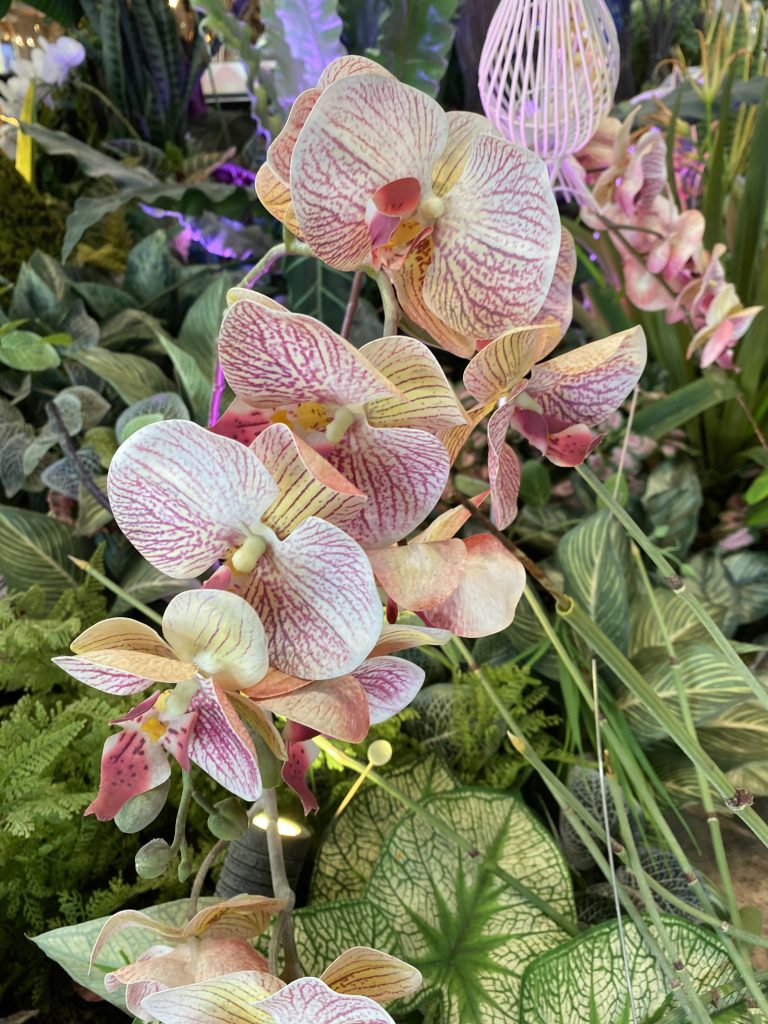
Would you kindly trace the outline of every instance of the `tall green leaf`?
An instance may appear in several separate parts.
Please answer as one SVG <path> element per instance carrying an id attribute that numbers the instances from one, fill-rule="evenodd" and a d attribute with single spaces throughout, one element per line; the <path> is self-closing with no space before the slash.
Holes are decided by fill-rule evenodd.
<path id="1" fill-rule="evenodd" d="M 25 591 L 35 584 L 43 588 L 48 603 L 52 604 L 64 591 L 79 582 L 78 572 L 67 556 L 85 557 L 89 548 L 83 540 L 75 537 L 69 527 L 57 520 L 42 514 L 12 507 L 1 507 L 0 512 L 0 573 L 11 591 Z"/>
<path id="2" fill-rule="evenodd" d="M 70 358 L 86 367 L 110 384 L 126 404 L 131 404 L 156 393 L 174 390 L 173 384 L 163 373 L 155 363 L 143 357 L 128 353 L 116 352 L 101 348 L 80 349 L 69 354 Z"/>
<path id="3" fill-rule="evenodd" d="M 400 80 L 435 97 L 446 70 L 455 32 L 454 20 L 459 6 L 459 0 L 390 0 L 389 10 L 383 17 L 376 49 L 368 54 L 380 62 Z"/>
<path id="4" fill-rule="evenodd" d="M 150 186 L 158 184 L 158 179 L 145 168 L 122 162 L 106 155 L 64 132 L 46 128 L 38 124 L 23 124 L 23 131 L 30 136 L 49 154 L 72 156 L 80 165 L 86 175 L 96 178 L 107 176 L 119 184 L 127 187 Z"/>

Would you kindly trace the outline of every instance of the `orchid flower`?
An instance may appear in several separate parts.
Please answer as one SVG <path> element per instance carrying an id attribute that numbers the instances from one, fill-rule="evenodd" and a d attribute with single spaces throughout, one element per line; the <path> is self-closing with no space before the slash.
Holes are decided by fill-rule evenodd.
<path id="1" fill-rule="evenodd" d="M 103 820 L 111 819 L 129 798 L 152 789 L 169 777 L 170 771 L 165 752 L 171 753 L 186 771 L 191 759 L 228 790 L 251 801 L 261 794 L 261 782 L 256 753 L 250 738 L 227 697 L 225 691 L 247 688 L 263 678 L 268 668 L 268 651 L 263 627 L 253 607 L 235 594 L 213 590 L 181 592 L 170 601 L 163 616 L 164 639 L 148 625 L 126 618 L 113 618 L 93 625 L 70 644 L 75 656 L 54 657 L 54 662 L 79 681 L 108 693 L 123 695 L 141 693 L 156 682 L 175 684 L 177 689 L 156 693 L 115 722 L 123 731 L 105 741 L 99 795 L 86 811 Z M 274 729 L 265 717 L 258 730 L 267 740 Z M 271 737 L 271 746 L 279 745 L 279 738 Z"/>
<path id="2" fill-rule="evenodd" d="M 461 112 L 445 113 L 434 99 L 390 76 L 356 64 L 339 78 L 329 67 L 317 87 L 298 97 L 287 126 L 269 150 L 267 175 L 290 188 L 271 209 L 285 213 L 288 200 L 295 229 L 322 261 L 345 271 L 365 266 L 381 267 L 393 275 L 413 258 L 408 275 L 418 274 L 423 283 L 418 290 L 426 309 L 453 330 L 472 337 L 493 337 L 514 323 L 529 322 L 540 309 L 551 283 L 560 244 L 560 222 L 545 165 L 537 156 L 504 140 L 485 117 Z M 267 206 L 270 198 L 257 175 L 257 190 Z M 394 277 L 396 289 L 403 287 L 402 278 Z M 414 248 L 428 240 L 416 255 Z"/>
<path id="3" fill-rule="evenodd" d="M 318 809 L 318 804 L 304 779 L 318 748 L 310 741 L 319 734 L 352 743 L 359 743 L 365 738 L 371 725 L 378 724 L 398 714 L 412 702 L 424 682 L 424 670 L 412 662 L 390 655 L 415 646 L 446 644 L 452 635 L 446 630 L 400 623 L 383 625 L 378 642 L 367 659 L 357 668 L 338 678 L 312 681 L 293 677 L 273 671 L 242 695 L 240 708 L 247 698 L 253 703 L 289 720 L 284 732 L 287 752 L 281 776 L 301 798 L 305 814 Z"/>
<path id="4" fill-rule="evenodd" d="M 267 971 L 268 963 L 247 940 L 262 933 L 269 923 L 271 916 L 285 908 L 282 901 L 261 895 L 241 895 L 206 908 L 196 914 L 182 927 L 159 921 L 139 911 L 125 910 L 113 915 L 102 928 L 92 949 L 91 964 L 111 938 L 125 928 L 139 928 L 153 932 L 163 942 L 151 946 L 134 962 L 110 972 L 103 978 L 107 992 L 114 992 L 121 984 L 126 986 L 125 1000 L 128 1011 L 144 1022 L 156 1019 L 142 1007 L 142 1001 L 151 994 L 207 981 L 233 971 Z"/>
<path id="5" fill-rule="evenodd" d="M 367 656 L 378 635 L 382 610 L 367 558 L 357 543 L 339 528 L 355 518 L 367 498 L 313 450 L 294 437 L 287 426 L 275 423 L 248 447 L 187 421 L 168 420 L 148 425 L 130 436 L 119 448 L 110 466 L 108 486 L 113 515 L 126 536 L 152 565 L 175 578 L 193 578 L 219 559 L 227 560 L 214 584 L 233 587 L 255 608 L 265 627 L 271 662 L 279 670 L 304 677 L 331 677 L 356 667 Z"/>
<path id="6" fill-rule="evenodd" d="M 268 298 L 239 290 L 222 323 L 218 352 L 227 381 L 240 401 L 263 412 L 274 422 L 282 422 L 324 455 L 327 461 L 368 496 L 355 518 L 345 523 L 344 530 L 366 547 L 396 542 L 417 526 L 434 507 L 447 481 L 449 466 L 447 452 L 434 434 L 466 422 L 466 416 L 437 361 L 422 342 L 406 337 L 390 337 L 370 342 L 359 350 L 316 319 L 292 313 Z"/>
<path id="7" fill-rule="evenodd" d="M 509 427 L 513 427 L 556 466 L 574 466 L 580 464 L 601 440 L 589 429 L 615 411 L 635 386 L 646 364 L 646 345 L 643 331 L 639 326 L 585 345 L 540 364 L 541 356 L 550 352 L 557 340 L 550 325 L 521 329 L 502 335 L 475 355 L 464 371 L 464 385 L 480 404 L 473 418 L 478 421 L 500 403 L 488 422 L 488 470 L 496 525 L 503 530 L 516 516 L 521 467 L 515 453 L 505 440 Z"/>
<path id="8" fill-rule="evenodd" d="M 495 634 L 510 625 L 525 585 L 525 572 L 520 562 L 498 539 L 489 534 L 475 534 L 465 539 L 455 539 L 455 535 L 470 517 L 469 509 L 460 506 L 444 513 L 405 546 L 393 546 L 368 553 L 375 575 L 389 597 L 398 607 L 418 612 L 430 625 L 447 629 L 460 636 L 473 638 Z"/>
<path id="9" fill-rule="evenodd" d="M 167 993 L 162 992 L 145 998 L 143 1009 L 163 1024 L 246 1024 L 395 1024 L 389 1014 L 381 1008 L 381 1004 L 412 995 L 419 989 L 422 979 L 419 971 L 394 957 L 367 947 L 354 947 L 344 952 L 317 978 L 301 978 L 288 984 L 264 972 L 236 972 Z"/>

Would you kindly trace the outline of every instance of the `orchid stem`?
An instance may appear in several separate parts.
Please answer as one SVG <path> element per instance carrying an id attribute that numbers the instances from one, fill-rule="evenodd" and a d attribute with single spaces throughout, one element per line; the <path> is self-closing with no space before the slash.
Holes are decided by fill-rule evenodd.
<path id="1" fill-rule="evenodd" d="M 151 621 L 158 625 L 162 625 L 162 617 L 150 607 L 132 596 L 126 591 L 92 566 L 86 561 L 69 555 L 70 561 L 79 568 L 132 607 L 143 614 Z"/>
<path id="2" fill-rule="evenodd" d="M 262 794 L 263 809 L 267 819 L 266 836 L 274 898 L 284 901 L 286 908 L 279 914 L 274 926 L 269 947 L 269 969 L 271 974 L 277 975 L 277 958 L 280 944 L 283 946 L 284 960 L 283 980 L 290 982 L 304 975 L 296 945 L 291 913 L 295 904 L 295 895 L 288 880 L 285 866 L 283 844 L 278 828 L 278 812 L 276 794 L 274 788 L 266 788 Z"/>
<path id="3" fill-rule="evenodd" d="M 212 865 L 219 854 L 228 844 L 227 840 L 220 839 L 210 849 L 203 860 L 197 872 L 190 892 L 188 918 L 191 920 L 197 912 L 198 901 L 202 890 L 203 885 Z"/>
<path id="4" fill-rule="evenodd" d="M 393 285 L 384 272 L 380 271 L 375 274 L 375 278 L 382 300 L 384 315 L 383 337 L 389 337 L 397 334 L 401 311 Z"/>
<path id="5" fill-rule="evenodd" d="M 343 321 L 339 332 L 342 338 L 348 339 L 351 331 L 352 325 L 358 306 L 365 276 L 363 272 L 358 270 L 354 275 L 347 304 L 345 310 Z"/>

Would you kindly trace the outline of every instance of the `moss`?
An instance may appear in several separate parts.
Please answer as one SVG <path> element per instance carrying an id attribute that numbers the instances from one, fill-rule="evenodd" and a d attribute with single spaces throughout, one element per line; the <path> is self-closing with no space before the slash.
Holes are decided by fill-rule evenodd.
<path id="1" fill-rule="evenodd" d="M 2 214 L 0 221 L 0 275 L 14 282 L 22 264 L 37 248 L 56 257 L 60 254 L 63 239 L 64 227 L 60 220 L 51 212 L 43 198 L 17 172 L 11 160 L 0 154 L 0 207 Z"/>

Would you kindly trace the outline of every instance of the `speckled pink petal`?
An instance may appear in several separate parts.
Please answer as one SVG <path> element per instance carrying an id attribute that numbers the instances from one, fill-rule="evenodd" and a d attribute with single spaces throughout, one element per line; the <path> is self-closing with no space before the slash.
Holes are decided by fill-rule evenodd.
<path id="1" fill-rule="evenodd" d="M 451 539 L 428 543 L 416 543 L 368 551 L 375 575 L 388 596 L 401 608 L 413 610 L 428 609 L 448 598 L 458 584 L 464 570 L 466 550 L 462 541 Z"/>
<path id="2" fill-rule="evenodd" d="M 354 676 L 362 687 L 367 698 L 370 716 L 370 724 L 374 725 L 393 717 L 410 704 L 421 688 L 425 674 L 423 669 L 406 659 L 385 656 L 372 658 L 368 660 L 354 672 Z"/>
<path id="3" fill-rule="evenodd" d="M 493 519 L 498 529 L 505 530 L 517 516 L 521 473 L 520 463 L 516 453 L 506 442 L 506 437 L 514 412 L 514 407 L 510 402 L 495 411 L 488 422 L 488 474 L 491 492 Z"/>
<path id="4" fill-rule="evenodd" d="M 577 424 L 549 434 L 546 455 L 547 459 L 557 466 L 570 467 L 580 465 L 599 444 L 602 439 L 602 435 L 595 435 L 585 424 Z"/>
<path id="5" fill-rule="evenodd" d="M 486 403 L 519 389 L 520 383 L 529 372 L 557 332 L 545 324 L 541 326 L 516 328 L 500 336 L 477 352 L 465 369 L 463 377 L 465 388 L 481 403 Z"/>
<path id="6" fill-rule="evenodd" d="M 372 341 L 362 347 L 361 354 L 398 389 L 400 395 L 366 402 L 365 413 L 369 424 L 374 427 L 411 427 L 423 429 L 435 434 L 467 422 L 467 417 L 453 389 L 436 359 L 423 342 L 404 336 L 399 336 Z"/>
<path id="7" fill-rule="evenodd" d="M 51 660 L 76 680 L 104 692 L 120 695 L 128 695 L 138 693 L 146 689 L 153 684 L 153 680 L 137 676 L 131 673 L 114 668 L 97 665 L 86 659 L 80 657 L 60 656 Z"/>
<path id="8" fill-rule="evenodd" d="M 102 756 L 100 785 L 97 797 L 86 809 L 85 814 L 95 814 L 99 821 L 111 820 L 129 799 L 156 787 L 170 777 L 170 768 L 165 751 L 145 734 L 136 730 L 128 729 L 109 737 L 105 743 Z"/>
<path id="9" fill-rule="evenodd" d="M 254 408 L 244 401 L 236 397 L 222 415 L 210 429 L 213 433 L 236 440 L 248 446 L 271 422 L 271 418 L 266 412 Z"/>
<path id="10" fill-rule="evenodd" d="M 318 978 L 301 978 L 259 1004 L 258 1009 L 267 1013 L 273 1024 L 357 1024 L 394 1024 L 392 1018 L 380 1005 L 369 998 L 362 996 L 338 994 Z"/>
<path id="11" fill-rule="evenodd" d="M 264 513 L 263 520 L 282 539 L 307 518 L 315 516 L 346 529 L 349 524 L 354 522 L 368 501 L 367 496 L 317 452 L 298 437 L 285 424 L 274 424 L 252 442 L 251 449 L 265 466 L 278 486 L 279 496 Z"/>
<path id="12" fill-rule="evenodd" d="M 230 792 L 252 802 L 262 794 L 261 779 L 256 753 L 247 731 L 229 702 L 225 693 L 213 683 L 205 680 L 190 704 L 190 710 L 196 711 L 198 716 L 192 740 L 189 747 L 189 757 L 212 778 Z"/>
<path id="13" fill-rule="evenodd" d="M 107 481 L 113 516 L 127 538 L 152 565 L 174 578 L 191 578 L 204 571 L 231 546 L 241 543 L 247 530 L 257 529 L 263 512 L 277 495 L 277 487 L 253 453 L 236 441 L 212 433 L 190 421 L 167 420 L 148 425 L 130 436 L 120 447 L 112 460 Z"/>
<path id="14" fill-rule="evenodd" d="M 636 385 L 645 367 L 647 353 L 644 333 L 641 327 L 635 327 L 601 340 L 589 343 L 534 367 L 526 392 L 536 403 L 539 409 L 545 416 L 558 419 L 566 424 L 580 424 L 595 425 L 617 410 Z"/>
<path id="15" fill-rule="evenodd" d="M 239 299 L 226 311 L 219 336 L 219 356 L 226 379 L 237 397 L 261 409 L 274 409 L 310 402 L 352 405 L 396 393 L 392 385 L 371 367 L 351 344 L 314 318 L 267 306 L 257 300 Z"/>
<path id="16" fill-rule="evenodd" d="M 356 516 L 345 524 L 345 530 L 366 547 L 381 547 L 400 540 L 422 522 L 439 500 L 447 481 L 450 467 L 448 453 L 440 441 L 427 431 L 408 428 L 373 428 L 360 418 L 349 428 L 344 437 L 327 455 L 328 461 L 367 495 L 368 501 Z"/>
<path id="17" fill-rule="evenodd" d="M 527 324 L 541 307 L 550 288 L 560 246 L 560 219 L 545 164 L 535 155 L 491 134 L 476 135 L 459 179 L 445 198 L 446 212 L 436 221 L 433 237 L 433 258 L 424 283 L 424 300 L 437 316 L 453 329 L 474 338 L 495 337 L 516 324 Z"/>
<path id="18" fill-rule="evenodd" d="M 317 755 L 318 749 L 315 744 L 310 741 L 288 743 L 288 757 L 281 770 L 281 776 L 283 780 L 300 798 L 304 814 L 307 815 L 318 810 L 319 805 L 306 780 L 307 773 L 312 762 Z"/>
<path id="19" fill-rule="evenodd" d="M 321 260 L 338 269 L 351 270 L 370 261 L 371 245 L 366 218 L 366 205 L 380 187 L 403 178 L 416 178 L 424 195 L 430 195 L 432 166 L 444 147 L 447 136 L 446 117 L 439 105 L 424 93 L 383 75 L 352 75 L 330 85 L 316 103 L 296 143 L 291 164 L 291 190 L 295 211 L 306 241 Z"/>
<path id="20" fill-rule="evenodd" d="M 458 635 L 470 638 L 491 635 L 504 629 L 513 621 L 515 610 L 525 587 L 525 572 L 519 561 L 494 536 L 472 535 L 463 542 L 467 550 L 467 558 L 463 575 L 459 585 L 444 603 L 428 610 L 429 621 L 433 626 L 449 629 Z"/>
<path id="21" fill-rule="evenodd" d="M 351 54 L 338 57 L 325 68 L 318 81 L 318 88 L 324 89 L 339 79 L 358 74 L 374 74 L 389 78 L 395 77 L 380 64 L 363 56 Z"/>
<path id="22" fill-rule="evenodd" d="M 355 673 L 333 679 L 310 682 L 307 686 L 261 702 L 272 712 L 306 727 L 317 733 L 354 743 L 361 742 L 367 734 L 370 724 L 368 704 L 365 691 L 358 679 L 356 669 Z"/>
<path id="23" fill-rule="evenodd" d="M 309 88 L 298 95 L 292 106 L 282 130 L 270 145 L 267 151 L 267 163 L 273 173 L 283 184 L 288 185 L 290 180 L 290 164 L 296 141 L 305 122 L 321 93 L 322 88 Z"/>
<path id="24" fill-rule="evenodd" d="M 254 572 L 243 586 L 242 595 L 253 604 L 262 619 L 268 639 L 271 663 L 281 671 L 306 679 L 331 678 L 348 673 L 362 663 L 378 639 L 381 622 L 381 606 L 368 559 L 360 546 L 345 533 L 330 523 L 312 517 L 306 520 L 283 541 L 271 547 L 260 559 Z"/>

